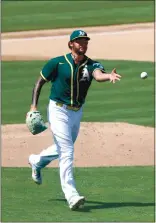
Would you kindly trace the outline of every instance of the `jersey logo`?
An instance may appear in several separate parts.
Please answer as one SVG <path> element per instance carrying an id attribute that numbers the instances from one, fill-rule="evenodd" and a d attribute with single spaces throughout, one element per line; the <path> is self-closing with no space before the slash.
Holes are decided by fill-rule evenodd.
<path id="1" fill-rule="evenodd" d="M 85 36 L 85 32 L 81 31 L 79 31 L 79 36 Z"/>
<path id="2" fill-rule="evenodd" d="M 65 63 L 59 62 L 59 64 L 63 64 Z"/>
<path id="3" fill-rule="evenodd" d="M 83 81 L 89 81 L 90 79 L 89 73 L 87 69 L 87 65 L 86 64 L 82 71 L 82 79 L 81 77 L 80 82 Z"/>

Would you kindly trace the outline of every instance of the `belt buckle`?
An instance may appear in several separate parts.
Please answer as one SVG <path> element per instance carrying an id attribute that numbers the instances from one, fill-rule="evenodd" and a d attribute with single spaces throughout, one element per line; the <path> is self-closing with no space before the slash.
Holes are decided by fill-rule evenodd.
<path id="1" fill-rule="evenodd" d="M 81 108 L 76 107 L 74 107 L 74 111 L 77 111 Z"/>
<path id="2" fill-rule="evenodd" d="M 79 107 L 77 107 L 67 106 L 67 109 L 75 111 L 77 111 L 81 108 Z"/>
<path id="3" fill-rule="evenodd" d="M 81 108 L 79 107 L 73 107 L 68 105 L 65 107 L 69 110 L 77 111 Z M 56 105 L 60 107 L 64 107 L 64 104 L 57 102 L 56 101 Z"/>
<path id="4" fill-rule="evenodd" d="M 56 105 L 60 107 L 61 107 L 63 106 L 64 105 L 58 102 L 56 102 Z"/>
<path id="5" fill-rule="evenodd" d="M 72 107 L 68 105 L 65 107 L 69 110 L 72 110 Z"/>

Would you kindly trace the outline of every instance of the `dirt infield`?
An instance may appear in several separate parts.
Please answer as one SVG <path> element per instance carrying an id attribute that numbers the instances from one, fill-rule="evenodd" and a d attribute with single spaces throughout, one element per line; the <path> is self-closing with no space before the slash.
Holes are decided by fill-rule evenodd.
<path id="1" fill-rule="evenodd" d="M 137 126 L 124 123 L 81 123 L 81 128 L 79 136 L 75 145 L 75 166 L 105 166 L 138 165 L 154 165 L 154 129 L 149 127 Z M 91 38 L 87 55 L 92 58 L 107 59 L 118 59 L 148 61 L 154 61 L 154 23 L 148 24 L 140 24 L 104 27 L 98 27 L 84 28 L 88 33 Z M 60 30 L 32 31 L 28 32 L 12 33 L 8 33 L 2 34 L 2 60 L 21 60 L 44 59 L 48 59 L 52 57 L 60 55 L 64 52 L 68 52 L 67 43 L 69 38 L 68 34 L 71 33 L 71 29 L 62 29 Z M 43 133 L 33 137 L 28 131 L 25 125 L 6 125 L 2 127 L 2 166 L 12 166 L 16 167 L 24 166 L 28 166 L 27 161 L 28 155 L 31 153 L 38 153 L 43 149 L 47 147 L 53 142 L 50 130 L 47 130 Z M 55 160 L 49 166 L 51 167 L 59 165 Z"/>
<path id="2" fill-rule="evenodd" d="M 75 166 L 110 166 L 133 165 L 154 165 L 154 129 L 149 127 L 138 126 L 125 123 L 81 123 L 81 130 L 75 145 Z M 25 125 L 7 125 L 2 127 L 3 138 L 2 143 L 3 152 L 2 157 L 2 166 L 28 166 L 27 159 L 30 153 L 39 153 L 43 149 L 47 147 L 52 144 L 53 140 L 52 139 L 50 130 L 47 130 L 39 135 L 33 137 L 28 131 Z M 54 161 L 48 166 L 58 166 L 58 162 Z"/>

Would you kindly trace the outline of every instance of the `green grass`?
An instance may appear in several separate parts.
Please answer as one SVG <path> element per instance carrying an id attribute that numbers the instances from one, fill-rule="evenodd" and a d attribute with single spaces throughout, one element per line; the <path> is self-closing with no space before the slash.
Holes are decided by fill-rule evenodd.
<path id="1" fill-rule="evenodd" d="M 126 23 L 147 22 L 154 22 L 154 1 L 69 1 L 6 1 L 2 1 L 2 26 L 1 31 L 4 32 L 15 31 L 28 30 L 49 29 L 71 27 L 98 26 L 103 25 L 122 24 Z"/>
<path id="2" fill-rule="evenodd" d="M 117 72 L 122 75 L 122 80 L 114 84 L 108 82 L 104 83 L 98 83 L 94 80 L 91 87 L 90 87 L 84 108 L 84 113 L 82 121 L 101 122 L 126 122 L 141 125 L 154 126 L 154 63 L 150 62 L 120 61 L 101 61 L 105 67 L 106 71 L 110 72 L 115 67 L 117 68 Z M 17 62 L 2 62 L 2 124 L 25 123 L 25 116 L 30 107 L 33 86 L 39 75 L 40 70 L 46 61 L 34 61 L 22 62 L 15 61 Z M 44 117 L 46 122 L 46 115 L 49 98 L 50 88 L 50 82 L 43 87 L 40 97 L 38 109 L 40 110 Z M 149 75 L 147 79 L 140 79 L 140 73 L 145 70 Z"/>
<path id="3" fill-rule="evenodd" d="M 2 206 L 2 222 L 17 222 L 54 222 L 58 221 L 62 222 L 101 222 L 106 221 L 113 222 L 111 221 L 124 222 L 122 221 L 131 222 L 145 222 L 154 221 L 154 167 L 101 167 L 99 168 L 76 168 L 74 171 L 77 187 L 80 193 L 86 196 L 87 200 L 84 208 L 79 210 L 80 211 L 73 212 L 69 210 L 63 195 L 60 185 L 59 176 L 59 172 L 57 168 L 45 168 L 43 171 L 43 184 L 39 186 L 33 183 L 31 179 L 31 169 L 25 168 L 2 168 L 2 196 L 1 200 Z"/>

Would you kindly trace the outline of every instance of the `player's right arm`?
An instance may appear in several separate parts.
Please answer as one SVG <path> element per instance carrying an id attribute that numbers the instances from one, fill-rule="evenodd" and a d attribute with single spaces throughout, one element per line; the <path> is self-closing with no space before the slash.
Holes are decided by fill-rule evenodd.
<path id="1" fill-rule="evenodd" d="M 32 102 L 30 107 L 30 111 L 36 111 L 37 109 L 38 102 L 40 94 L 42 88 L 45 83 L 50 81 L 54 81 L 54 80 L 56 77 L 57 71 L 56 73 L 57 62 L 56 58 L 49 60 L 45 65 L 41 71 L 40 74 L 40 76 L 35 84 L 35 85 L 32 92 Z"/>
<path id="2" fill-rule="evenodd" d="M 46 79 L 45 81 L 42 76 L 40 76 L 35 84 L 35 85 L 32 92 L 32 101 L 30 109 L 30 111 L 35 111 L 37 110 L 37 106 L 39 97 L 41 90 L 42 86 L 46 83 Z"/>

